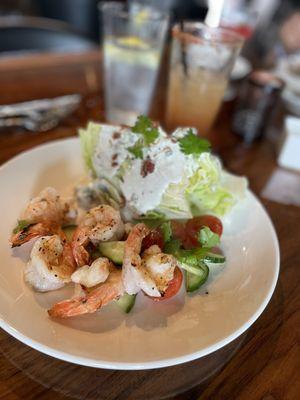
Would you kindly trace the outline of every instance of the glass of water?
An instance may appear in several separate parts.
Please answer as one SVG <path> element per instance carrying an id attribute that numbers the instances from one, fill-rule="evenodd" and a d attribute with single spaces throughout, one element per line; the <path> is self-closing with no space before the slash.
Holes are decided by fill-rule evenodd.
<path id="1" fill-rule="evenodd" d="M 122 3 L 117 2 L 101 3 L 100 7 L 103 31 L 104 80 L 106 117 L 109 122 L 132 125 L 140 114 L 148 114 L 151 104 L 167 29 L 168 25 L 168 15 L 150 7 L 131 1 L 128 8 Z"/>

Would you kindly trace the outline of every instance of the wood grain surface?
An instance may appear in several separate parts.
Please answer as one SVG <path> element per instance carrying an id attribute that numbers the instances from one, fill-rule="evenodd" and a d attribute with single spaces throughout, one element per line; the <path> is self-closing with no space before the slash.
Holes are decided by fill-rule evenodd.
<path id="1" fill-rule="evenodd" d="M 168 398 L 180 400 L 196 399 L 233 400 L 300 400 L 300 353 L 299 349 L 300 307 L 300 208 L 287 206 L 261 198 L 274 224 L 279 237 L 281 254 L 281 268 L 279 280 L 274 294 L 264 313 L 245 334 L 224 348 L 202 359 L 174 367 L 149 371 L 108 371 L 73 365 L 44 355 L 24 345 L 0 330 L 0 400 L 36 399 L 43 400 L 72 398 L 77 399 L 122 400 L 157 399 Z M 22 60 L 7 59 L 0 68 L 0 104 L 54 96 L 69 93 L 81 93 L 84 97 L 80 109 L 56 128 L 46 133 L 30 133 L 20 129 L 0 131 L 0 164 L 24 150 L 51 140 L 76 135 L 78 126 L 84 126 L 89 119 L 100 120 L 104 118 L 101 83 L 100 53 L 90 53 L 65 58 L 49 54 L 44 56 L 41 63 L 37 57 Z M 225 105 L 210 135 L 214 150 L 220 155 L 226 167 L 232 172 L 246 175 L 249 179 L 251 189 L 260 197 L 260 193 L 276 168 L 276 140 L 265 140 L 247 148 L 230 132 L 231 105 Z M 162 69 L 153 109 L 153 117 L 163 122 L 163 115 L 166 80 L 166 75 Z"/>

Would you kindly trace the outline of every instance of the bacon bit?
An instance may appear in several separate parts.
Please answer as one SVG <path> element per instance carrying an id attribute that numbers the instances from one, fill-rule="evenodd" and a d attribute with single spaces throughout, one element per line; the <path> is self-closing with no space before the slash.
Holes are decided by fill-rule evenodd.
<path id="1" fill-rule="evenodd" d="M 115 161 L 117 159 L 118 155 L 116 152 L 112 157 L 112 160 Z"/>
<path id="2" fill-rule="evenodd" d="M 118 163 L 115 161 L 114 160 L 111 164 L 112 167 L 114 167 L 118 166 Z"/>
<path id="3" fill-rule="evenodd" d="M 121 133 L 116 131 L 116 132 L 113 133 L 112 138 L 115 140 L 119 138 L 120 138 L 121 134 Z"/>
<path id="4" fill-rule="evenodd" d="M 153 173 L 153 172 L 155 168 L 155 164 L 151 161 L 149 157 L 143 162 L 141 169 L 141 175 L 142 177 L 146 177 L 148 174 Z"/>

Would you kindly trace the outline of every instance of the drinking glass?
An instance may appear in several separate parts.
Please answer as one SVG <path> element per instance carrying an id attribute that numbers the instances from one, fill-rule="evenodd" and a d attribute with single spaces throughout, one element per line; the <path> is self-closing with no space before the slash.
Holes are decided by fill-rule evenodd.
<path id="1" fill-rule="evenodd" d="M 168 15 L 155 9 L 135 2 L 130 2 L 128 10 L 123 3 L 116 2 L 100 3 L 103 31 L 104 79 L 106 118 L 110 122 L 132 125 L 135 121 L 137 116 L 141 114 L 148 114 L 152 99 L 168 24 Z"/>
<path id="2" fill-rule="evenodd" d="M 168 129 L 172 130 L 180 126 L 189 126 L 197 128 L 200 136 L 207 136 L 210 128 L 220 107 L 232 68 L 243 43 L 243 38 L 235 32 L 220 28 L 210 28 L 202 23 L 194 22 L 187 22 L 180 25 L 175 25 L 172 31 L 173 36 L 170 69 L 166 123 Z"/>
<path id="3" fill-rule="evenodd" d="M 243 36 L 245 40 L 251 37 L 255 29 L 258 19 L 258 13 L 254 10 L 244 4 L 239 7 L 230 7 L 230 4 L 227 8 L 225 3 L 224 11 L 223 11 L 220 24 L 222 28 L 229 29 L 238 33 Z"/>

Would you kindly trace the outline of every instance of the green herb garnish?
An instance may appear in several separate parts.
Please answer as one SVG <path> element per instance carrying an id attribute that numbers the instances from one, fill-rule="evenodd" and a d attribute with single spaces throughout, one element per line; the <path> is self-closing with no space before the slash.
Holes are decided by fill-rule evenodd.
<path id="1" fill-rule="evenodd" d="M 176 256 L 180 250 L 181 246 L 181 244 L 180 240 L 174 239 L 172 240 L 171 240 L 166 243 L 165 244 L 164 249 L 164 253 L 171 254 L 175 256 L 177 258 Z"/>
<path id="2" fill-rule="evenodd" d="M 149 145 L 152 143 L 157 139 L 159 135 L 159 130 L 155 127 L 154 127 L 153 123 L 148 117 L 141 115 L 137 118 L 137 120 L 135 124 L 132 128 L 132 132 L 143 135 L 145 145 Z"/>
<path id="3" fill-rule="evenodd" d="M 13 229 L 13 233 L 15 234 L 25 229 L 26 228 L 28 228 L 31 224 L 31 223 L 25 220 L 18 220 L 17 226 Z"/>
<path id="4" fill-rule="evenodd" d="M 164 243 L 165 243 L 169 242 L 172 238 L 172 230 L 170 221 L 164 221 L 159 227 L 163 235 Z"/>
<path id="5" fill-rule="evenodd" d="M 140 115 L 137 119 L 136 123 L 132 128 L 132 132 L 137 133 L 135 134 L 141 135 L 141 139 L 133 146 L 126 149 L 129 151 L 137 158 L 143 159 L 143 148 L 148 146 L 154 142 L 159 136 L 158 128 L 156 128 L 151 120 L 147 116 Z"/>
<path id="6" fill-rule="evenodd" d="M 179 139 L 180 148 L 183 153 L 187 155 L 192 154 L 201 154 L 201 153 L 210 151 L 210 144 L 208 140 L 200 138 L 193 133 L 192 129 L 188 129 L 187 133 L 183 138 Z"/>
<path id="7" fill-rule="evenodd" d="M 133 146 L 126 149 L 136 157 L 134 158 L 138 158 L 143 159 L 143 144 L 138 142 Z"/>

